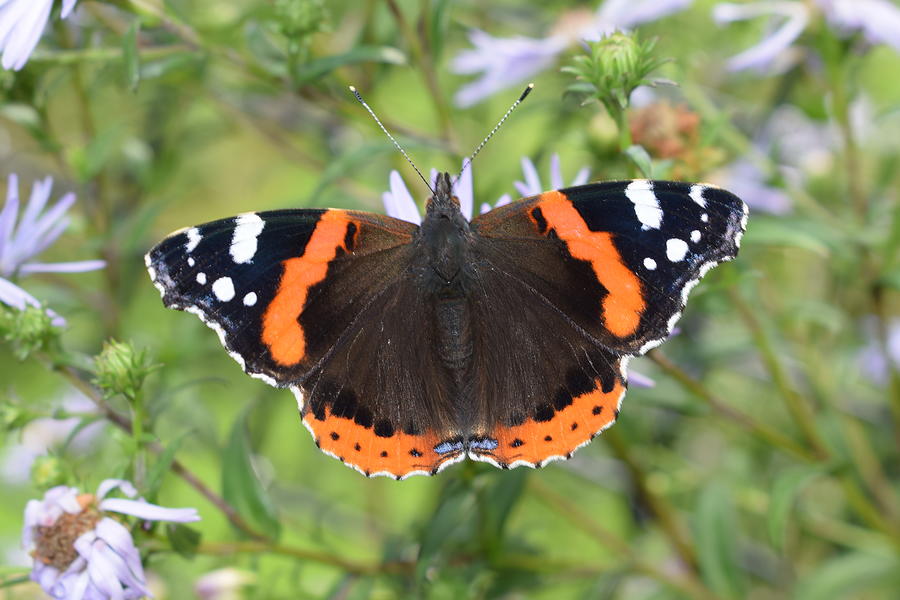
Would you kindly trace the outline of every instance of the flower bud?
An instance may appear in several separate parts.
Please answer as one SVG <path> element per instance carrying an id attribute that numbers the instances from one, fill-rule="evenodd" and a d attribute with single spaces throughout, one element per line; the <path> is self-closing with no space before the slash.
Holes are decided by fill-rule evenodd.
<path id="1" fill-rule="evenodd" d="M 130 399 L 135 398 L 143 385 L 144 378 L 156 368 L 149 360 L 143 350 L 139 352 L 129 343 L 119 342 L 114 340 L 104 344 L 103 350 L 95 359 L 95 365 L 96 369 L 94 383 L 103 390 L 107 396 L 121 394 Z"/>
<path id="2" fill-rule="evenodd" d="M 68 478 L 68 472 L 63 462 L 59 457 L 51 455 L 44 455 L 36 458 L 31 469 L 31 480 L 38 489 L 48 489 L 56 486 L 65 484 Z"/>
<path id="3" fill-rule="evenodd" d="M 275 12 L 281 29 L 285 36 L 294 41 L 305 41 L 304 39 L 326 28 L 328 14 L 324 6 L 324 0 L 275 0 Z"/>
<path id="4" fill-rule="evenodd" d="M 574 65 L 564 67 L 563 71 L 573 74 L 578 81 L 569 88 L 569 92 L 599 100 L 611 112 L 624 110 L 634 89 L 641 85 L 652 83 L 648 78 L 651 73 L 666 61 L 654 56 L 655 40 L 644 42 L 640 41 L 636 34 L 615 32 L 595 42 L 587 42 L 588 53 L 574 58 Z"/>
<path id="5" fill-rule="evenodd" d="M 22 361 L 32 353 L 48 349 L 58 338 L 61 329 L 53 325 L 53 318 L 47 311 L 42 308 L 26 306 L 24 310 L 6 310 L 0 307 L 0 336 L 12 345 L 14 355 Z"/>

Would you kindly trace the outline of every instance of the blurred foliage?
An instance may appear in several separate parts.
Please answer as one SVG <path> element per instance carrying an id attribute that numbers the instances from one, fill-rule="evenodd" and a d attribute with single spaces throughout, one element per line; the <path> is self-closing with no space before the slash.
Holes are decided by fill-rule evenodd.
<path id="1" fill-rule="evenodd" d="M 498 36 L 539 36 L 562 17 L 595 7 L 581 2 L 483 3 L 442 0 L 239 0 L 83 0 L 67 22 L 53 18 L 37 51 L 22 72 L 0 72 L 0 177 L 15 172 L 25 182 L 50 174 L 79 197 L 72 226 L 46 257 L 105 258 L 108 268 L 91 274 L 32 276 L 17 282 L 70 322 L 59 341 L 41 311 L 1 311 L 0 380 L 3 500 L 0 504 L 0 587 L 7 598 L 35 598 L 37 587 L 20 583 L 29 559 L 17 550 L 24 504 L 44 486 L 64 480 L 89 490 L 108 477 L 131 478 L 146 497 L 169 506 L 196 506 L 203 522 L 146 531 L 139 541 L 157 598 L 192 598 L 196 579 L 223 566 L 253 573 L 239 593 L 246 598 L 799 598 L 896 598 L 900 583 L 900 382 L 896 363 L 900 229 L 900 58 L 891 49 L 840 36 L 817 15 L 795 45 L 804 59 L 782 73 L 726 72 L 724 59 L 758 42 L 765 22 L 754 20 L 718 28 L 711 20 L 711 0 L 640 28 L 660 75 L 675 82 L 620 118 L 563 94 L 574 78 L 558 69 L 585 52 L 576 45 L 536 78 L 536 90 L 474 162 L 476 204 L 513 192 L 521 155 L 532 158 L 544 173 L 552 153 L 560 153 L 565 177 L 590 164 L 593 179 L 687 177 L 755 191 L 745 199 L 756 209 L 766 192 L 782 199 L 777 214 L 754 210 L 739 259 L 712 272 L 693 294 L 677 337 L 631 366 L 657 380 L 654 389 L 632 387 L 617 425 L 569 460 L 534 472 L 462 463 L 431 479 L 369 480 L 319 452 L 300 423 L 292 396 L 245 376 L 194 316 L 164 309 L 144 270 L 142 254 L 168 231 L 240 212 L 289 207 L 344 207 L 378 211 L 392 167 L 415 184 L 414 174 L 346 89 L 354 84 L 420 165 L 453 171 L 520 91 L 519 85 L 465 111 L 451 105 L 452 93 L 466 80 L 448 68 L 474 26 Z M 734 175 L 744 162 L 757 177 L 752 181 Z M 162 366 L 148 374 L 144 351 Z"/>

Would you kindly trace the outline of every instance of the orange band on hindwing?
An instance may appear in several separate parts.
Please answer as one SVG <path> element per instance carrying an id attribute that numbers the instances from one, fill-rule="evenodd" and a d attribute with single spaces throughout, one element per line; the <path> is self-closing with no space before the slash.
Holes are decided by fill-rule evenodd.
<path id="1" fill-rule="evenodd" d="M 496 428 L 487 435 L 497 441 L 497 447 L 491 451 L 478 453 L 489 457 L 503 465 L 511 465 L 519 460 L 532 465 L 539 465 L 551 457 L 568 457 L 579 447 L 590 441 L 593 437 L 613 423 L 617 419 L 619 402 L 625 390 L 624 385 L 618 381 L 609 392 L 602 392 L 601 382 L 597 380 L 595 389 L 572 399 L 572 403 L 561 410 L 557 410 L 549 420 L 541 421 L 530 419 L 520 425 Z"/>
<path id="2" fill-rule="evenodd" d="M 431 474 L 443 463 L 457 458 L 459 453 L 441 455 L 434 450 L 440 439 L 433 434 L 412 435 L 397 431 L 386 437 L 377 435 L 372 427 L 365 427 L 357 423 L 353 419 L 336 416 L 327 407 L 323 418 L 318 418 L 310 411 L 302 418 L 321 449 L 333 455 L 344 463 L 356 468 L 368 476 L 388 474 L 396 478 L 401 478 L 414 472 Z"/>
<path id="3" fill-rule="evenodd" d="M 274 361 L 283 366 L 292 366 L 301 362 L 306 355 L 306 341 L 304 332 L 299 320 L 311 288 L 325 280 L 329 264 L 337 255 L 340 249 L 347 251 L 345 241 L 351 221 L 336 211 L 326 211 L 321 216 L 314 229 L 302 255 L 283 261 L 283 273 L 276 293 L 263 316 L 262 325 L 262 340 L 268 348 Z"/>
<path id="4" fill-rule="evenodd" d="M 636 334 L 645 305 L 639 277 L 624 264 L 622 257 L 613 243 L 612 235 L 608 232 L 590 230 L 584 220 L 570 200 L 561 192 L 553 191 L 542 194 L 538 205 L 548 228 L 552 228 L 560 239 L 565 242 L 572 257 L 589 262 L 599 282 L 608 291 L 602 301 L 601 311 L 605 327 L 616 336 L 622 338 Z"/>

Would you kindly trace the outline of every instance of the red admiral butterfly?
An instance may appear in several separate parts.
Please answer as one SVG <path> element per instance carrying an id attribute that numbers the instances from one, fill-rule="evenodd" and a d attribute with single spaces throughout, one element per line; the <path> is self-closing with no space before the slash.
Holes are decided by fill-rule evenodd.
<path id="1" fill-rule="evenodd" d="M 644 180 L 596 183 L 552 191 L 505 205 L 467 221 L 452 194 L 449 173 L 440 174 L 421 226 L 382 215 L 348 210 L 284 210 L 240 215 L 174 232 L 146 255 L 147 268 L 167 307 L 193 312 L 218 333 L 225 347 L 250 375 L 295 392 L 304 423 L 322 450 L 367 475 L 386 475 L 400 479 L 415 474 L 432 474 L 467 457 L 500 467 L 537 466 L 568 456 L 616 421 L 625 391 L 627 361 L 664 341 L 679 317 L 690 290 L 711 267 L 736 256 L 747 218 L 747 206 L 733 194 L 708 185 Z"/>

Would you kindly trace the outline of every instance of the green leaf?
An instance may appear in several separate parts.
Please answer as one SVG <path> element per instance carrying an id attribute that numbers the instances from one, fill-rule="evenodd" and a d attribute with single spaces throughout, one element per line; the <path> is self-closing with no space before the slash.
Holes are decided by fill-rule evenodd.
<path id="1" fill-rule="evenodd" d="M 311 201 L 319 198 L 324 190 L 338 179 L 346 177 L 348 173 L 353 173 L 365 165 L 370 164 L 375 156 L 382 153 L 395 151 L 393 144 L 387 140 L 379 140 L 363 144 L 348 152 L 344 153 L 331 161 L 323 172 L 315 188 L 311 193 L 309 197 Z M 408 150 L 421 147 L 421 143 L 411 140 L 400 138 L 399 143 Z"/>
<path id="2" fill-rule="evenodd" d="M 253 526 L 271 537 L 276 538 L 280 533 L 280 525 L 271 499 L 256 475 L 251 462 L 251 450 L 246 422 L 249 411 L 245 411 L 238 416 L 232 429 L 229 441 L 223 453 L 223 462 L 222 482 L 224 499 L 244 518 Z"/>
<path id="3" fill-rule="evenodd" d="M 447 30 L 450 22 L 450 10 L 453 0 L 434 0 L 432 3 L 432 9 L 430 19 L 430 27 L 429 36 L 431 44 L 431 51 L 435 62 L 438 62 L 442 53 Z"/>
<path id="4" fill-rule="evenodd" d="M 879 556 L 861 553 L 853 553 L 830 560 L 808 574 L 798 582 L 793 596 L 794 600 L 839 600 L 863 597 L 862 591 L 880 589 L 890 594 L 890 589 L 895 594 L 900 587 L 900 560 L 895 556 Z M 867 595 L 864 597 L 896 597 L 895 595 Z"/>
<path id="5" fill-rule="evenodd" d="M 485 474 L 489 484 L 479 491 L 479 499 L 481 506 L 481 521 L 480 534 L 483 544 L 494 551 L 499 551 L 504 538 L 503 531 L 511 511 L 523 494 L 528 473 L 525 469 L 518 469 L 501 478 L 495 477 L 493 472 Z"/>
<path id="6" fill-rule="evenodd" d="M 158 457 L 156 462 L 147 474 L 145 489 L 145 495 L 152 501 L 156 496 L 162 483 L 163 477 L 168 471 L 175 457 L 183 442 L 191 431 L 184 432 L 167 445 L 164 450 Z"/>
<path id="7" fill-rule="evenodd" d="M 416 569 L 418 580 L 424 580 L 430 567 L 445 555 L 451 555 L 467 541 L 471 540 L 474 530 L 472 516 L 477 512 L 477 498 L 469 483 L 455 478 L 449 482 L 440 497 L 440 503 L 425 527 L 419 543 L 419 552 Z"/>
<path id="8" fill-rule="evenodd" d="M 124 35 L 122 40 L 123 46 L 124 77 L 125 85 L 132 92 L 136 91 L 140 80 L 140 59 L 137 44 L 137 38 L 141 21 L 135 19 Z"/>
<path id="9" fill-rule="evenodd" d="M 199 545 L 201 538 L 201 532 L 182 524 L 167 524 L 166 529 L 166 536 L 174 551 L 185 558 L 193 558 Z"/>
<path id="10" fill-rule="evenodd" d="M 740 568 L 737 563 L 737 554 L 735 534 L 737 530 L 732 502 L 728 490 L 720 483 L 712 483 L 702 491 L 696 511 L 696 542 L 702 577 L 713 591 L 725 598 L 743 598 L 744 582 Z"/>
<path id="11" fill-rule="evenodd" d="M 320 78 L 341 67 L 362 63 L 373 62 L 400 65 L 406 63 L 406 55 L 398 49 L 390 46 L 358 46 L 345 53 L 327 56 L 309 61 L 298 67 L 295 72 L 296 80 L 300 83 L 306 83 Z"/>
<path id="12" fill-rule="evenodd" d="M 768 218 L 764 219 L 752 219 L 742 242 L 747 245 L 764 245 L 801 248 L 827 258 L 830 253 L 829 247 L 821 236 L 808 230 L 807 223 L 795 220 L 782 218 L 775 219 Z"/>
<path id="13" fill-rule="evenodd" d="M 785 539 L 785 532 L 791 510 L 798 495 L 814 478 L 822 474 L 823 470 L 819 467 L 800 466 L 787 469 L 777 476 L 773 485 L 768 513 L 768 528 L 770 539 L 777 550 L 783 550 Z"/>
<path id="14" fill-rule="evenodd" d="M 626 149 L 625 153 L 637 167 L 645 178 L 652 179 L 653 177 L 653 163 L 651 158 L 644 147 L 640 145 L 633 145 Z"/>

